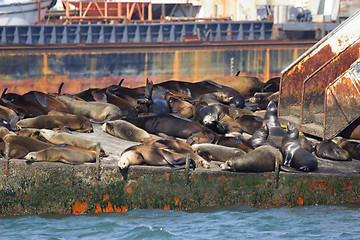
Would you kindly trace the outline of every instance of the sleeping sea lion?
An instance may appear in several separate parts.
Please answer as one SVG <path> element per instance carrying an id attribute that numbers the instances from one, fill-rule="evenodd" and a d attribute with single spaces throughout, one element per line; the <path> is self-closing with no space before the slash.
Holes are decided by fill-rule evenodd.
<path id="1" fill-rule="evenodd" d="M 154 134 L 158 134 L 162 133 L 171 136 L 186 139 L 192 135 L 207 129 L 206 127 L 198 123 L 192 121 L 188 119 L 177 115 L 171 114 L 158 114 L 160 115 L 144 116 L 133 119 L 125 119 L 128 121 L 134 124 L 134 125 L 143 129 L 149 133 Z"/>
<path id="2" fill-rule="evenodd" d="M 340 146 L 334 142 L 330 140 L 325 140 L 318 143 L 315 147 L 315 153 L 318 157 L 337 161 L 347 161 L 351 160 L 351 157 L 349 153 L 344 149 Z"/>
<path id="3" fill-rule="evenodd" d="M 123 120 L 117 120 L 113 121 L 109 121 L 103 124 L 102 126 L 102 130 L 112 135 L 129 141 L 133 141 L 138 142 L 143 138 L 149 138 L 151 137 L 149 133 L 142 129 L 127 121 Z"/>
<path id="4" fill-rule="evenodd" d="M 230 147 L 214 144 L 208 143 L 205 143 L 201 144 L 193 144 L 191 147 L 195 153 L 199 154 L 201 156 L 206 156 L 205 159 L 223 162 L 225 162 L 230 159 L 236 156 L 240 156 L 246 154 L 246 152 L 241 149 L 237 148 Z"/>
<path id="5" fill-rule="evenodd" d="M 283 162 L 283 157 L 281 151 L 276 148 L 269 145 L 265 145 L 257 148 L 253 151 L 243 155 L 237 156 L 227 161 L 221 165 L 221 170 L 229 170 L 241 172 L 267 172 L 275 170 L 275 164 L 277 163 L 281 165 Z"/>
<path id="6" fill-rule="evenodd" d="M 16 130 L 19 130 L 23 128 L 54 129 L 58 128 L 61 129 L 65 129 L 75 130 L 83 132 L 93 132 L 93 128 L 91 123 L 89 119 L 83 116 L 77 115 L 43 115 L 38 117 L 23 119 L 17 122 L 16 126 Z"/>
<path id="7" fill-rule="evenodd" d="M 84 163 L 95 162 L 96 158 L 96 152 L 82 149 L 72 146 L 66 145 L 56 145 L 39 151 L 29 152 L 24 158 L 27 160 L 32 161 L 36 161 L 61 162 L 71 164 L 80 164 Z"/>
<path id="8" fill-rule="evenodd" d="M 59 100 L 65 104 L 71 113 L 78 115 L 82 115 L 91 119 L 95 121 L 104 121 L 118 119 L 122 118 L 122 113 L 119 107 L 109 103 L 101 102 L 88 102 L 76 100 L 71 98 L 67 96 L 62 95 L 55 98 Z"/>
<path id="9" fill-rule="evenodd" d="M 3 139 L 5 143 L 13 144 L 21 146 L 27 149 L 29 152 L 42 150 L 50 147 L 54 145 L 47 143 L 28 137 L 20 136 L 9 134 L 7 134 Z"/>
<path id="10" fill-rule="evenodd" d="M 340 142 L 339 146 L 345 150 L 350 154 L 351 158 L 358 160 L 360 160 L 360 146 L 359 142 L 349 140 L 345 140 Z"/>
<path id="11" fill-rule="evenodd" d="M 151 145 L 136 145 L 128 148 L 123 151 L 119 160 L 118 165 L 121 170 L 127 169 L 131 165 L 141 165 L 145 164 L 153 166 L 177 166 L 177 160 L 186 158 L 186 155 L 163 149 L 158 148 Z"/>
<path id="12" fill-rule="evenodd" d="M 39 130 L 41 136 L 49 142 L 55 145 L 64 144 L 65 144 L 92 151 L 96 151 L 96 149 L 97 143 L 93 141 L 71 134 L 67 133 L 59 133 L 52 130 L 44 129 L 40 129 L 42 130 Z M 101 152 L 103 156 L 105 152 L 101 146 L 100 149 Z"/>
<path id="13" fill-rule="evenodd" d="M 288 126 L 288 130 L 282 139 L 282 149 L 284 156 L 284 166 L 295 168 L 295 169 L 307 172 L 316 170 L 318 166 L 317 160 L 315 156 L 306 150 L 302 148 L 300 143 L 299 136 L 299 131 L 294 125 L 289 122 L 287 125 Z"/>

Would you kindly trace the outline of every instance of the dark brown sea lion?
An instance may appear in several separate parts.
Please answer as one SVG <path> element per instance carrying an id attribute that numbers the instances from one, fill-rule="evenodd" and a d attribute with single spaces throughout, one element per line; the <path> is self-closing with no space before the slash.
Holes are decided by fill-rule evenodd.
<path id="1" fill-rule="evenodd" d="M 315 156 L 306 150 L 302 148 L 300 143 L 299 136 L 299 131 L 294 125 L 289 122 L 287 125 L 288 126 L 288 130 L 282 139 L 282 149 L 284 156 L 284 166 L 295 168 L 295 169 L 307 172 L 316 170 L 318 166 L 317 160 Z"/>
<path id="2" fill-rule="evenodd" d="M 149 133 L 142 129 L 127 121 L 123 120 L 116 120 L 114 121 L 109 121 L 103 124 L 102 126 L 102 130 L 112 135 L 129 141 L 133 141 L 138 142 L 142 139 L 145 138 L 149 138 L 151 137 Z"/>
<path id="3" fill-rule="evenodd" d="M 351 157 L 349 153 L 344 149 L 340 146 L 334 142 L 330 140 L 325 140 L 318 143 L 315 147 L 315 153 L 318 157 L 337 161 L 347 161 L 351 160 Z"/>
<path id="4" fill-rule="evenodd" d="M 7 107 L 3 106 L 0 105 L 0 118 L 6 120 L 10 125 L 13 129 L 15 127 L 16 123 L 20 118 L 16 113 L 15 111 Z"/>
<path id="5" fill-rule="evenodd" d="M 67 107 L 71 113 L 84 116 L 94 120 L 95 121 L 103 121 L 119 119 L 122 117 L 122 113 L 120 109 L 115 105 L 103 102 L 88 102 L 76 100 L 71 98 L 67 96 L 62 95 L 55 97 L 64 103 Z"/>
<path id="6" fill-rule="evenodd" d="M 140 117 L 133 119 L 126 119 L 126 120 L 143 129 L 149 133 L 158 134 L 162 133 L 171 136 L 186 139 L 192 135 L 207 129 L 206 127 L 198 123 L 192 121 L 186 118 L 171 114 L 159 114 L 161 115 L 146 116 Z"/>
<path id="7" fill-rule="evenodd" d="M 27 160 L 35 162 L 41 161 L 56 162 L 61 162 L 71 164 L 79 164 L 86 163 L 95 162 L 96 156 L 95 152 L 67 145 L 57 145 L 38 151 L 33 151 L 28 153 L 24 158 Z"/>
<path id="8" fill-rule="evenodd" d="M 121 154 L 121 156 L 118 162 L 118 165 L 121 170 L 127 169 L 131 165 L 141 165 L 145 164 L 153 166 L 177 166 L 177 160 L 186 158 L 186 155 L 167 150 L 168 149 L 162 149 L 155 147 L 151 145 L 135 145 L 124 150 Z"/>
<path id="9" fill-rule="evenodd" d="M 173 97 L 171 97 L 168 99 L 168 103 L 170 107 L 172 113 L 174 113 L 189 119 L 193 117 L 195 112 L 195 108 L 193 104 L 192 104 L 186 100 L 181 99 Z"/>
<path id="10" fill-rule="evenodd" d="M 5 143 L 13 144 L 21 146 L 25 148 L 30 152 L 35 151 L 37 151 L 48 148 L 54 145 L 47 143 L 28 137 L 20 136 L 9 134 L 8 134 L 3 139 Z"/>
<path id="11" fill-rule="evenodd" d="M 66 116 L 56 115 L 43 115 L 38 117 L 23 119 L 17 122 L 16 126 L 18 131 L 22 128 L 55 129 L 64 129 L 75 130 L 83 132 L 93 132 L 93 128 L 91 123 L 89 119 L 83 116 L 75 115 Z"/>
<path id="12" fill-rule="evenodd" d="M 120 108 L 121 112 L 122 112 L 123 116 L 130 117 L 135 117 L 137 116 L 137 112 L 135 108 L 138 105 L 119 97 L 114 94 L 108 92 L 104 89 L 99 89 L 95 88 L 97 89 L 89 89 L 85 91 L 76 94 L 74 95 L 86 101 L 93 101 L 104 102 L 112 104 Z"/>
<path id="13" fill-rule="evenodd" d="M 267 141 L 269 134 L 269 130 L 266 123 L 264 123 L 261 128 L 256 131 L 255 132 L 252 136 L 251 135 L 250 142 L 252 147 L 255 148 L 265 145 L 270 145 L 268 141 Z"/>
<path id="14" fill-rule="evenodd" d="M 37 91 L 31 91 L 21 95 L 30 99 L 31 99 L 39 104 L 45 108 L 47 112 L 48 112 L 52 110 L 63 112 L 68 112 L 68 110 L 65 104 L 58 100 L 54 97 L 52 95 Z"/>
<path id="15" fill-rule="evenodd" d="M 221 165 L 221 170 L 229 170 L 241 172 L 265 172 L 274 171 L 277 163 L 281 165 L 283 162 L 283 157 L 281 151 L 269 145 L 264 145 L 266 146 L 261 146 L 257 148 L 253 151 L 243 155 L 237 156 L 227 161 Z"/>
<path id="16" fill-rule="evenodd" d="M 279 91 L 280 85 L 280 77 L 274 77 L 266 81 L 263 85 L 261 89 L 261 92 L 274 92 L 272 93 Z"/>
<path id="17" fill-rule="evenodd" d="M 264 120 L 264 119 L 258 116 L 252 115 L 243 115 L 243 116 L 236 118 L 236 120 L 239 124 L 242 130 L 243 131 L 249 134 L 253 134 L 259 129 L 262 127 Z"/>
<path id="18" fill-rule="evenodd" d="M 351 158 L 358 160 L 360 160 L 360 143 L 355 141 L 347 140 L 343 140 L 345 141 L 340 141 L 342 142 L 338 145 L 345 150 L 350 154 Z"/>
<path id="19" fill-rule="evenodd" d="M 37 116 L 45 114 L 47 114 L 48 111 L 39 103 L 30 97 L 21 95 L 14 93 L 6 93 L 6 89 L 5 89 L 2 94 L 1 99 L 3 102 L 12 104 L 20 107 L 27 110 L 26 111 L 27 115 L 26 116 L 30 117 Z"/>
<path id="20" fill-rule="evenodd" d="M 20 159 L 24 158 L 27 153 L 29 153 L 29 152 L 25 147 L 14 144 L 9 144 L 9 148 L 8 157 L 14 159 Z M 5 153 L 5 142 L 0 142 L 0 152 L 4 157 Z"/>

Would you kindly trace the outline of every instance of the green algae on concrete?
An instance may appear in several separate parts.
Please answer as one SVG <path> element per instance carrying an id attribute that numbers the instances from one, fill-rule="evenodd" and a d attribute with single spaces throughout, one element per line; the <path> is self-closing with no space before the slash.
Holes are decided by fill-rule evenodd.
<path id="1" fill-rule="evenodd" d="M 270 207 L 324 204 L 336 204 L 360 202 L 360 175 L 304 173 L 290 173 L 280 172 L 278 182 L 276 182 L 276 172 L 260 173 L 240 173 L 216 170 L 209 170 L 201 169 L 191 170 L 188 176 L 184 170 L 174 170 L 168 167 L 132 166 L 125 172 L 121 172 L 117 166 L 101 166 L 100 173 L 100 179 L 97 179 L 95 164 L 71 165 L 59 163 L 37 163 L 27 164 L 22 160 L 11 160 L 9 164 L 9 172 L 5 174 L 5 161 L 0 161 L 0 215 L 49 214 L 80 214 L 106 212 L 121 212 L 135 208 L 189 210 L 204 207 L 222 206 L 236 204 L 246 204 L 259 207 Z"/>

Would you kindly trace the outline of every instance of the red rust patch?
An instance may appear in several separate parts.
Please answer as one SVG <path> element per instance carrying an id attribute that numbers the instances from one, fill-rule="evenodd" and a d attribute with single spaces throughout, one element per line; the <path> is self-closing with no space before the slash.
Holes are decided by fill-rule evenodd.
<path id="1" fill-rule="evenodd" d="M 211 174 L 208 178 L 209 181 L 212 181 L 214 178 Z"/>
<path id="2" fill-rule="evenodd" d="M 180 207 L 181 206 L 181 202 L 180 199 L 179 199 L 176 197 L 174 197 L 175 202 L 175 206 L 179 206 Z"/>
<path id="3" fill-rule="evenodd" d="M 130 194 L 132 193 L 132 186 L 130 186 L 126 188 L 125 191 Z"/>
<path id="4" fill-rule="evenodd" d="M 166 172 L 164 174 L 165 176 L 165 178 L 168 182 L 169 180 L 169 176 L 170 174 Z"/>
<path id="5" fill-rule="evenodd" d="M 342 185 L 343 183 L 343 189 L 352 189 L 353 185 L 352 187 L 352 184 L 349 184 L 344 181 L 343 181 Z"/>
<path id="6" fill-rule="evenodd" d="M 103 200 L 104 202 L 108 200 L 109 200 L 109 195 L 107 194 L 105 194 L 103 198 Z"/>
<path id="7" fill-rule="evenodd" d="M 162 209 L 166 210 L 170 210 L 170 205 L 164 205 L 164 208 Z"/>
<path id="8" fill-rule="evenodd" d="M 297 205 L 302 206 L 303 204 L 303 199 L 300 195 L 297 201 L 296 200 Z"/>
<path id="9" fill-rule="evenodd" d="M 330 188 L 328 183 L 323 181 L 316 181 L 312 182 L 309 182 L 308 185 L 309 190 L 315 190 L 319 189 L 328 190 Z"/>
<path id="10" fill-rule="evenodd" d="M 281 205 L 282 207 L 282 202 L 279 200 L 275 205 L 276 208 L 280 207 Z"/>
<path id="11" fill-rule="evenodd" d="M 72 209 L 72 214 L 77 215 L 82 214 L 87 210 L 87 206 L 88 206 L 87 202 L 83 202 L 79 200 L 78 200 L 73 204 Z"/>
<path id="12" fill-rule="evenodd" d="M 222 177 L 218 177 L 218 180 L 225 180 L 226 179 L 225 176 L 220 176 Z"/>

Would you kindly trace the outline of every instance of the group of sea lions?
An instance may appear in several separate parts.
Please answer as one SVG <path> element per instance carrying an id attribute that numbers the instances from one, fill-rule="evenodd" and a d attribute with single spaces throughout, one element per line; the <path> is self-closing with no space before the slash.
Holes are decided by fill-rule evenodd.
<path id="1" fill-rule="evenodd" d="M 155 166 L 170 166 L 176 169 L 183 168 L 188 159 L 192 168 L 208 168 L 215 164 L 223 170 L 249 172 L 274 171 L 277 164 L 285 171 L 315 171 L 319 168 L 317 158 L 322 158 L 340 161 L 347 161 L 360 158 L 359 144 L 354 140 L 342 139 L 334 141 L 319 141 L 316 145 L 300 132 L 290 121 L 287 126 L 281 125 L 277 115 L 277 104 L 280 78 L 273 78 L 264 83 L 256 77 L 238 77 L 231 80 L 225 79 L 228 86 L 209 80 L 197 82 L 169 81 L 155 84 L 147 79 L 145 87 L 129 88 L 122 86 L 123 79 L 119 84 L 101 88 L 92 88 L 76 94 L 63 94 L 61 85 L 56 93 L 46 93 L 31 91 L 22 95 L 3 92 L 0 101 L 0 137 L 2 141 L 0 150 L 5 154 L 5 142 L 9 145 L 8 154 L 9 158 L 19 158 L 31 161 L 58 161 L 66 163 L 76 164 L 95 161 L 97 143 L 70 133 L 74 131 L 92 133 L 94 124 L 102 124 L 102 131 L 119 138 L 134 142 L 134 145 L 122 151 L 117 165 L 122 169 L 126 169 L 130 166 L 144 164 Z M 101 156 L 106 156 L 105 150 L 101 148 Z"/>

